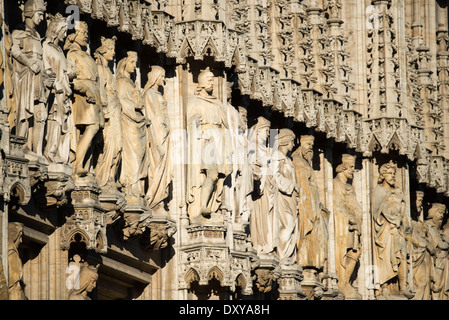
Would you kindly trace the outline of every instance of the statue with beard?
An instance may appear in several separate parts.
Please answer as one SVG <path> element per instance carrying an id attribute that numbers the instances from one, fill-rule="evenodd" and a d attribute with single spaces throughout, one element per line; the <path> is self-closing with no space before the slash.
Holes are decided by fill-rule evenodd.
<path id="1" fill-rule="evenodd" d="M 388 299 L 391 294 L 391 289 L 389 286 L 396 278 L 399 282 L 399 287 L 400 293 L 409 299 L 413 297 L 413 293 L 410 292 L 407 287 L 407 267 L 406 254 L 407 246 L 405 237 L 410 235 L 411 229 L 405 213 L 405 197 L 402 191 L 396 187 L 396 171 L 397 167 L 394 163 L 390 162 L 382 165 L 379 169 L 378 186 L 374 189 L 372 197 L 373 201 L 372 206 L 374 245 L 374 264 L 378 267 L 379 273 L 379 280 L 381 288 L 375 292 L 378 299 Z"/>
<path id="2" fill-rule="evenodd" d="M 312 165 L 314 137 L 309 135 L 303 135 L 300 139 L 300 147 L 294 151 L 292 155 L 295 172 L 296 182 L 299 186 L 299 200 L 298 207 L 299 211 L 298 222 L 298 226 L 299 236 L 297 242 L 298 253 L 297 256 L 297 263 L 305 269 L 311 269 L 317 272 L 322 272 L 328 255 L 328 229 L 327 225 L 329 216 L 327 211 L 320 202 L 320 196 L 315 174 Z"/>

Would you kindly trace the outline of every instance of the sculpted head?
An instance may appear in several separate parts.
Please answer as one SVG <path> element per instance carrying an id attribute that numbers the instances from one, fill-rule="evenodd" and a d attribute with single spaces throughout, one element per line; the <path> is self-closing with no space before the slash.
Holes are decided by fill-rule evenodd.
<path id="1" fill-rule="evenodd" d="M 288 152 L 293 150 L 295 138 L 296 137 L 293 131 L 289 129 L 285 128 L 279 130 L 279 133 L 277 137 L 280 149 L 282 147 Z"/>
<path id="2" fill-rule="evenodd" d="M 427 219 L 431 219 L 433 222 L 437 227 L 441 227 L 442 225 L 444 216 L 446 212 L 446 207 L 444 204 L 440 203 L 433 203 L 431 208 L 429 209 Z"/>
<path id="3" fill-rule="evenodd" d="M 22 237 L 24 225 L 22 223 L 18 222 L 10 222 L 8 225 L 8 237 L 9 241 L 13 243 L 17 246 L 22 242 Z"/>
<path id="4" fill-rule="evenodd" d="M 396 173 L 397 167 L 391 160 L 390 162 L 383 164 L 379 169 L 379 173 L 378 184 L 384 184 L 384 186 L 394 187 L 396 183 Z"/>
<path id="5" fill-rule="evenodd" d="M 35 26 L 39 25 L 44 19 L 44 14 L 46 10 L 46 3 L 42 0 L 27 0 L 24 5 L 23 11 L 23 15 L 26 19 L 31 20 L 34 25 Z"/>
<path id="6" fill-rule="evenodd" d="M 111 61 L 114 59 L 115 53 L 115 43 L 117 38 L 114 36 L 111 38 L 106 38 L 103 36 L 101 36 L 101 46 L 95 51 L 94 56 L 97 60 L 101 56 L 107 60 L 107 61 Z"/>
<path id="7" fill-rule="evenodd" d="M 165 69 L 159 66 L 155 65 L 153 66 L 152 66 L 150 71 L 147 76 L 148 76 L 148 83 L 147 81 L 146 87 L 151 88 L 157 88 L 163 86 L 165 83 L 165 73 L 166 75 Z"/>
<path id="8" fill-rule="evenodd" d="M 78 43 L 80 46 L 84 47 L 88 45 L 88 26 L 86 22 L 82 21 L 76 21 L 75 26 L 74 42 Z"/>
<path id="9" fill-rule="evenodd" d="M 197 93 L 202 92 L 200 91 L 205 90 L 208 94 L 212 94 L 213 90 L 214 80 L 214 75 L 210 70 L 208 66 L 205 70 L 202 70 L 198 76 L 198 82 Z"/>
<path id="10" fill-rule="evenodd" d="M 50 17 L 46 33 L 46 40 L 52 43 L 58 42 L 64 40 L 67 34 L 67 21 L 65 17 L 63 17 L 59 12 L 55 15 Z"/>
<path id="11" fill-rule="evenodd" d="M 302 135 L 300 139 L 300 144 L 299 151 L 301 155 L 307 162 L 311 163 L 311 162 L 313 158 L 313 154 L 314 136 L 310 135 Z"/>
<path id="12" fill-rule="evenodd" d="M 117 78 L 124 77 L 129 77 L 130 74 L 134 73 L 135 70 L 137 66 L 138 57 L 136 52 L 134 51 L 128 51 L 126 57 L 120 60 L 117 66 Z"/>
<path id="13" fill-rule="evenodd" d="M 337 166 L 336 170 L 337 174 L 342 173 L 346 179 L 351 180 L 353 179 L 355 170 L 355 163 L 356 157 L 348 154 L 343 154 L 342 157 L 342 162 L 341 164 Z"/>

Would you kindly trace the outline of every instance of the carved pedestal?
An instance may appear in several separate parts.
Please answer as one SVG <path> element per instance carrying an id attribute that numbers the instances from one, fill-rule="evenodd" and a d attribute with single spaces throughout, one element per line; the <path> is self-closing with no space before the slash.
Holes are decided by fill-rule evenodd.
<path id="1" fill-rule="evenodd" d="M 273 255 L 263 255 L 259 254 L 259 263 L 254 272 L 253 280 L 258 292 L 263 294 L 271 292 L 274 288 L 278 279 L 281 275 L 281 271 L 279 265 L 279 261 L 277 257 Z"/>
<path id="2" fill-rule="evenodd" d="M 160 250 L 167 247 L 169 239 L 177 232 L 176 222 L 165 215 L 154 215 L 140 239 L 141 244 L 145 250 Z"/>
<path id="3" fill-rule="evenodd" d="M 305 294 L 301 291 L 302 269 L 299 265 L 292 265 L 290 266 L 281 266 L 281 274 L 278 280 L 279 288 L 279 300 L 296 300 L 305 298 Z"/>
<path id="4" fill-rule="evenodd" d="M 87 250 L 94 250 L 99 253 L 106 253 L 107 249 L 106 226 L 106 217 L 104 211 L 101 207 L 99 200 L 100 191 L 93 176 L 84 178 L 79 178 L 75 180 L 75 188 L 71 193 L 71 207 L 66 222 L 62 228 L 62 249 L 69 249 L 71 244 L 79 241 L 85 244 Z"/>
<path id="5" fill-rule="evenodd" d="M 108 227 L 113 224 L 120 219 L 123 215 L 126 204 L 125 196 L 117 190 L 106 192 L 103 190 L 99 197 L 100 204 L 106 215 L 106 223 Z"/>
<path id="6" fill-rule="evenodd" d="M 180 254 L 181 258 L 181 270 L 178 281 L 180 289 L 190 289 L 193 282 L 197 282 L 201 286 L 207 286 L 210 280 L 214 279 L 218 280 L 221 286 L 233 292 L 240 286 L 242 295 L 250 295 L 252 292 L 252 283 L 250 274 L 252 266 L 252 253 L 245 250 L 242 245 L 242 241 L 246 240 L 237 232 L 232 239 L 234 242 L 234 249 L 230 249 L 228 245 L 227 237 L 229 237 L 228 228 L 221 214 L 213 214 L 210 220 L 195 224 L 186 227 L 188 236 L 188 241 L 186 245 L 182 247 Z"/>
<path id="7" fill-rule="evenodd" d="M 320 280 L 319 275 L 315 269 L 311 268 L 305 268 L 303 271 L 303 279 L 301 283 L 302 290 L 305 294 L 307 299 L 310 300 L 321 299 L 323 295 L 324 291 L 323 289 L 324 287 Z"/>
<path id="8" fill-rule="evenodd" d="M 123 237 L 124 241 L 140 238 L 143 234 L 149 225 L 151 221 L 152 214 L 150 210 L 143 202 L 135 202 L 129 203 L 125 206 L 124 210 L 124 214 Z"/>
<path id="9" fill-rule="evenodd" d="M 41 193 L 35 197 L 38 207 L 44 210 L 47 210 L 61 207 L 68 203 L 68 195 L 75 187 L 72 177 L 72 170 L 69 166 L 61 164 L 49 164 L 47 168 L 46 177 L 44 180 L 41 188 L 36 188 L 36 191 Z"/>

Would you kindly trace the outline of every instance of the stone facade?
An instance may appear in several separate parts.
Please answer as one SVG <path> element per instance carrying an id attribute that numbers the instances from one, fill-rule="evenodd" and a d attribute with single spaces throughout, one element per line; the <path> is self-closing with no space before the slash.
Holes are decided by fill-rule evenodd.
<path id="1" fill-rule="evenodd" d="M 1 299 L 66 300 L 266 299 L 271 300 L 390 299 L 449 300 L 449 226 L 446 209 L 449 195 L 449 38 L 447 1 L 440 0 L 229 0 L 64 0 L 1 0 L 0 85 L 0 295 Z"/>

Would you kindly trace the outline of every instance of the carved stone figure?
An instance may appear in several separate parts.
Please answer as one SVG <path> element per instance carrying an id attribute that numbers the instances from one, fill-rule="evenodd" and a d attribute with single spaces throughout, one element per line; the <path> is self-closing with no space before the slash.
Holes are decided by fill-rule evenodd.
<path id="1" fill-rule="evenodd" d="M 11 222 L 8 226 L 8 260 L 9 266 L 8 270 L 9 300 L 28 300 L 24 292 L 23 279 L 23 268 L 21 259 L 19 255 L 18 248 L 22 241 L 23 227 L 24 227 L 22 223 L 15 222 Z"/>
<path id="2" fill-rule="evenodd" d="M 100 92 L 100 86 L 98 68 L 94 60 L 83 48 L 86 48 L 88 44 L 88 26 L 85 22 L 81 21 L 75 24 L 75 32 L 71 34 L 67 37 L 64 49 L 68 49 L 67 58 L 75 68 L 76 77 L 73 81 L 73 99 L 72 108 L 74 124 L 76 128 L 76 132 L 71 133 L 76 136 L 76 145 L 71 147 L 75 154 L 75 159 L 73 163 L 75 174 L 82 177 L 87 175 L 90 171 L 92 164 L 91 153 L 88 152 L 92 145 L 94 138 L 100 129 L 104 127 L 104 116 Z"/>
<path id="3" fill-rule="evenodd" d="M 298 225 L 299 235 L 297 243 L 298 251 L 298 263 L 301 267 L 319 270 L 323 269 L 328 255 L 327 249 L 328 245 L 328 231 L 327 227 L 328 217 L 327 211 L 323 207 L 320 201 L 320 197 L 315 174 L 312 167 L 313 150 L 314 136 L 303 135 L 300 139 L 300 146 L 292 155 L 295 170 L 296 182 L 299 186 L 300 191 L 298 208 L 299 212 Z"/>
<path id="4" fill-rule="evenodd" d="M 278 222 L 277 211 L 274 210 L 274 191 L 275 187 L 272 175 L 269 169 L 269 160 L 271 157 L 271 152 L 268 144 L 271 122 L 262 117 L 259 117 L 256 124 L 250 129 L 249 136 L 249 162 L 253 168 L 254 184 L 254 189 L 252 197 L 253 203 L 253 211 L 250 217 L 250 234 L 253 245 L 259 254 L 274 254 L 279 242 L 278 235 Z"/>
<path id="5" fill-rule="evenodd" d="M 122 147 L 123 143 L 122 134 L 121 116 L 122 108 L 119 98 L 117 96 L 117 91 L 116 80 L 110 69 L 109 64 L 115 58 L 115 37 L 109 39 L 101 37 L 101 46 L 96 50 L 94 54 L 98 68 L 102 100 L 104 105 L 105 126 L 103 130 L 103 143 L 97 148 L 101 149 L 95 169 L 95 172 L 100 188 L 111 190 L 115 190 L 121 187 L 119 180 L 119 170 L 122 159 Z"/>
<path id="6" fill-rule="evenodd" d="M 95 266 L 90 265 L 86 262 L 82 263 L 78 263 L 80 259 L 75 257 L 75 262 L 78 266 L 79 270 L 79 277 L 77 280 L 77 284 L 73 286 L 73 288 L 69 290 L 68 296 L 68 300 L 91 300 L 91 298 L 87 295 L 95 289 L 98 278 L 98 269 L 99 265 Z"/>
<path id="7" fill-rule="evenodd" d="M 431 296 L 431 284 L 433 272 L 433 261 L 432 257 L 435 253 L 435 246 L 429 241 L 428 232 L 428 227 L 423 220 L 423 207 L 422 205 L 424 193 L 421 191 L 416 191 L 416 220 L 411 220 L 412 228 L 412 235 L 411 239 L 412 245 L 413 279 L 414 291 L 416 292 L 413 298 L 415 300 L 430 300 Z"/>
<path id="8" fill-rule="evenodd" d="M 116 74 L 117 84 L 117 94 L 122 106 L 123 153 L 120 181 L 124 187 L 126 196 L 135 200 L 141 198 L 145 195 L 145 180 L 148 174 L 148 166 L 147 127 L 147 122 L 144 113 L 144 106 L 142 97 L 140 92 L 131 78 L 131 74 L 135 72 L 137 61 L 137 55 L 135 51 L 130 51 L 125 58 L 119 61 Z"/>
<path id="9" fill-rule="evenodd" d="M 355 156 L 344 154 L 342 156 L 342 162 L 336 169 L 337 174 L 333 182 L 333 189 L 335 240 L 335 258 L 338 281 L 338 289 L 342 292 L 346 299 L 360 299 L 361 297 L 351 284 L 351 280 L 361 253 L 361 231 L 362 209 L 357 201 L 354 187 L 352 183 L 355 167 Z"/>
<path id="10" fill-rule="evenodd" d="M 229 154 L 231 153 L 229 139 L 229 135 L 225 133 L 229 128 L 224 105 L 213 95 L 214 75 L 208 68 L 198 74 L 198 85 L 194 95 L 189 98 L 187 109 L 187 123 L 189 143 L 188 150 L 187 197 L 189 218 L 193 221 L 202 216 L 208 218 L 213 213 L 217 213 L 220 209 L 222 201 L 223 185 L 224 178 L 230 174 L 232 170 Z"/>
<path id="11" fill-rule="evenodd" d="M 428 234 L 429 240 L 435 249 L 435 254 L 433 258 L 434 265 L 433 266 L 433 279 L 431 287 L 431 294 L 432 300 L 449 300 L 449 239 L 448 235 L 443 233 L 442 228 L 443 219 L 446 212 L 446 205 L 439 203 L 433 203 L 431 208 L 429 209 L 425 224 L 428 228 Z"/>
<path id="12" fill-rule="evenodd" d="M 235 205 L 238 215 L 242 222 L 249 222 L 250 213 L 253 212 L 252 202 L 250 198 L 250 195 L 253 190 L 253 181 L 248 156 L 249 149 L 247 119 L 247 110 L 243 107 L 238 107 L 238 123 L 236 131 L 236 146 L 235 151 L 236 153 L 235 160 L 237 164 L 237 169 L 235 173 Z"/>
<path id="13" fill-rule="evenodd" d="M 298 237 L 298 205 L 299 187 L 296 182 L 295 169 L 291 160 L 286 154 L 292 151 L 294 146 L 295 134 L 289 129 L 281 129 L 276 137 L 277 146 L 272 153 L 272 160 L 271 165 L 276 187 L 276 192 L 274 209 L 279 220 L 279 229 L 274 231 L 279 233 L 279 241 L 277 249 L 277 254 L 281 265 L 292 265 L 296 263 L 297 257 L 297 249 L 296 244 Z"/>
<path id="14" fill-rule="evenodd" d="M 47 90 L 47 98 L 48 119 L 46 133 L 46 143 L 44 149 L 44 155 L 50 162 L 68 164 L 70 151 L 70 131 L 72 127 L 72 123 L 70 98 L 72 94 L 71 85 L 70 81 L 76 76 L 75 71 L 73 67 L 66 58 L 62 49 L 59 45 L 65 38 L 67 34 L 67 20 L 62 15 L 58 13 L 50 19 L 46 34 L 46 39 L 43 45 L 43 66 L 46 73 L 55 75 L 55 80 L 52 87 Z"/>
<path id="15" fill-rule="evenodd" d="M 41 156 L 43 144 L 45 124 L 47 117 L 47 112 L 45 108 L 45 85 L 51 86 L 51 78 L 45 74 L 43 66 L 43 48 L 41 42 L 41 37 L 35 28 L 43 21 L 46 9 L 46 5 L 43 0 L 27 0 L 23 8 L 23 15 L 25 19 L 25 26 L 24 30 L 14 30 L 12 34 L 12 41 L 11 54 L 14 59 L 13 66 L 13 80 L 17 106 L 15 117 L 15 134 L 27 138 L 27 142 L 23 151 Z"/>
<path id="16" fill-rule="evenodd" d="M 172 158 L 170 144 L 170 127 L 166 101 L 163 95 L 160 91 L 165 83 L 165 71 L 162 67 L 154 66 L 148 74 L 148 81 L 144 89 L 143 95 L 146 117 L 151 120 L 151 124 L 148 129 L 149 147 L 149 159 L 148 182 L 149 186 L 146 196 L 148 200 L 149 206 L 154 211 L 159 211 L 164 209 L 164 201 L 169 197 L 169 186 L 173 177 L 173 171 Z"/>
<path id="17" fill-rule="evenodd" d="M 413 293 L 409 291 L 407 283 L 407 264 L 406 257 L 407 245 L 405 236 L 410 234 L 411 230 L 405 212 L 406 202 L 402 191 L 396 187 L 396 165 L 391 162 L 382 165 L 379 169 L 379 175 L 378 184 L 373 192 L 372 199 L 373 199 L 372 206 L 374 246 L 373 250 L 374 254 L 374 263 L 377 267 L 379 271 L 379 281 L 381 288 L 375 292 L 378 299 L 388 299 L 391 295 L 391 291 L 389 287 L 389 283 L 396 279 L 398 280 L 400 293 L 409 299 L 413 297 Z"/>

